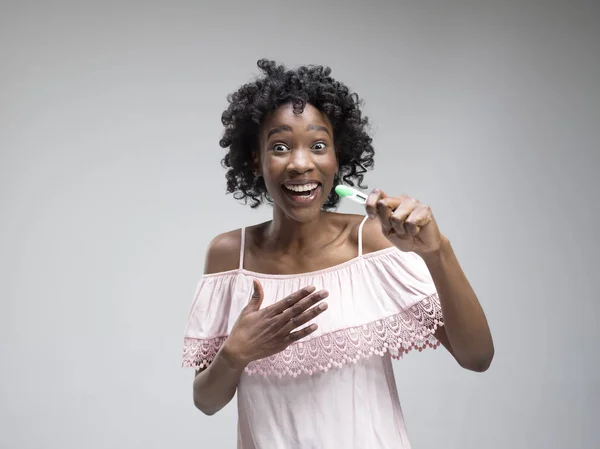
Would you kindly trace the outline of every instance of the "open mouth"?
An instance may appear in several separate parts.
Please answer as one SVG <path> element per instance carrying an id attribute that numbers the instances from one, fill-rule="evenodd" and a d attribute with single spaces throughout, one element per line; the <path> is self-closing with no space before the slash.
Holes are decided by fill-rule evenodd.
<path id="1" fill-rule="evenodd" d="M 282 190 L 287 194 L 286 196 L 296 203 L 306 204 L 311 202 L 316 199 L 321 189 L 321 184 L 316 182 L 309 182 L 302 184 L 282 184 Z"/>

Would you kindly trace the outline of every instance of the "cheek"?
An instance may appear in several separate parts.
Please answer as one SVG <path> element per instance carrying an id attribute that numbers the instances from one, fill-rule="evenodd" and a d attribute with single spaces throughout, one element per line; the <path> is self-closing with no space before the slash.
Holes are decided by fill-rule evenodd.
<path id="1" fill-rule="evenodd" d="M 278 185 L 278 181 L 282 173 L 285 169 L 285 164 L 282 164 L 281 161 L 265 159 L 262 166 L 262 170 L 263 178 L 267 187 L 271 187 L 274 185 Z"/>
<path id="2" fill-rule="evenodd" d="M 322 164 L 323 171 L 330 173 L 332 172 L 335 173 L 337 172 L 339 167 L 336 155 L 333 153 L 334 154 L 327 155 L 327 157 L 323 159 Z"/>
<path id="3" fill-rule="evenodd" d="M 271 177 L 275 176 L 281 172 L 281 170 L 285 168 L 285 164 L 280 160 L 276 158 L 272 158 L 266 157 L 264 160 L 263 167 L 262 167 L 265 174 L 267 174 Z"/>

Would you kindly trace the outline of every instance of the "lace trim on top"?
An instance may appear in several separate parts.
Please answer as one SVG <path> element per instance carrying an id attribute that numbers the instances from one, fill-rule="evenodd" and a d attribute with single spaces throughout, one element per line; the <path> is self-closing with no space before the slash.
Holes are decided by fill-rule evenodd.
<path id="1" fill-rule="evenodd" d="M 436 348 L 440 344 L 434 336 L 434 332 L 443 324 L 442 312 L 437 294 L 433 294 L 401 312 L 363 325 L 341 329 L 306 341 L 302 341 L 289 346 L 285 350 L 270 357 L 251 362 L 244 371 L 249 374 L 276 375 L 280 377 L 286 375 L 297 376 L 304 373 L 310 375 L 349 363 L 353 363 L 376 354 L 382 356 L 388 351 L 393 358 L 398 358 L 414 349 L 421 351 L 427 347 Z M 221 336 L 208 339 L 185 338 L 184 345 L 183 366 L 203 369 L 211 363 L 227 336 Z"/>

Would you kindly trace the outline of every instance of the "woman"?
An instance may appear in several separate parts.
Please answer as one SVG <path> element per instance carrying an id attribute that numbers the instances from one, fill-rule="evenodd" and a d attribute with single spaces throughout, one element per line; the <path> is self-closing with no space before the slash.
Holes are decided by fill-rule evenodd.
<path id="1" fill-rule="evenodd" d="M 308 66 L 293 71 L 262 59 L 258 64 L 264 76 L 234 92 L 221 119 L 226 129 L 220 146 L 230 149 L 224 159 L 229 192 L 257 206 L 266 201 L 273 205 L 273 220 L 220 235 L 210 243 L 205 262 L 205 272 L 196 292 L 185 335 L 183 365 L 197 368 L 193 386 L 195 406 L 208 415 L 216 413 L 238 393 L 238 447 L 246 449 L 299 448 L 362 448 L 385 449 L 409 447 L 390 359 L 412 350 L 442 344 L 463 368 L 481 372 L 489 368 L 494 350 L 485 315 L 446 238 L 440 231 L 429 207 L 408 195 L 390 196 L 375 188 L 366 202 L 366 217 L 330 212 L 340 202 L 333 189 L 339 182 L 361 186 L 365 167 L 372 167 L 374 152 L 357 96 L 331 77 L 329 68 Z"/>

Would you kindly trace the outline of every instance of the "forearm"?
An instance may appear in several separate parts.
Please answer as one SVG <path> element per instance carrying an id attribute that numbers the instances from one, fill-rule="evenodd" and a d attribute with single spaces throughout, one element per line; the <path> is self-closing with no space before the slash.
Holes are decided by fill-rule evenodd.
<path id="1" fill-rule="evenodd" d="M 443 314 L 445 331 L 454 356 L 462 367 L 476 371 L 485 371 L 490 365 L 494 352 L 493 342 L 486 318 L 478 299 L 462 269 L 448 240 L 443 238 L 440 250 L 429 254 L 421 255 L 426 263 L 438 292 Z"/>
<path id="2" fill-rule="evenodd" d="M 193 396 L 195 406 L 204 413 L 211 416 L 220 410 L 231 401 L 236 391 L 239 381 L 245 367 L 235 363 L 227 351 L 226 344 L 224 344 L 219 351 L 210 365 L 203 371 L 196 375 L 193 385 Z"/>

